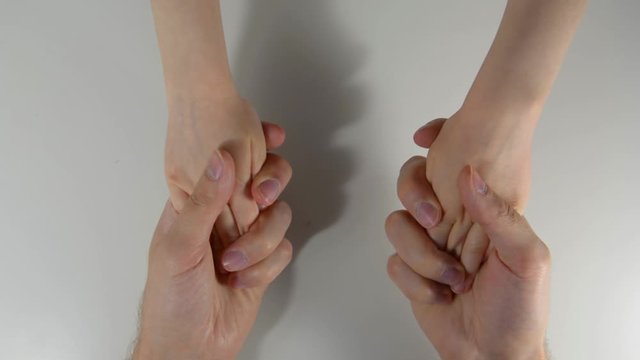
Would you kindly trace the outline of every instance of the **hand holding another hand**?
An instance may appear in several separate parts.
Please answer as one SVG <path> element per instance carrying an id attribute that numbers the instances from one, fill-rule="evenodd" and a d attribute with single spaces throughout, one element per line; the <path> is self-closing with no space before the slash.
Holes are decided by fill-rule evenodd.
<path id="1" fill-rule="evenodd" d="M 292 245 L 284 236 L 291 221 L 291 211 L 286 203 L 277 202 L 263 210 L 253 225 L 233 243 L 225 244 L 214 230 L 214 225 L 221 221 L 221 215 L 236 186 L 235 161 L 227 151 L 216 151 L 205 164 L 206 169 L 195 185 L 190 196 L 185 198 L 180 214 L 167 202 L 150 246 L 148 277 L 144 293 L 139 339 L 134 352 L 133 359 L 234 359 L 253 326 L 264 293 L 269 285 L 291 261 Z M 258 194 L 258 185 L 267 179 L 275 179 L 285 186 L 291 177 L 291 168 L 286 161 L 270 153 L 263 167 L 257 175 L 251 193 Z M 266 145 L 275 148 L 282 143 L 285 135 L 268 123 L 265 127 L 267 136 Z"/>
<path id="2" fill-rule="evenodd" d="M 259 192 L 255 198 L 251 192 L 252 181 L 261 168 L 267 157 L 265 137 L 259 117 L 249 102 L 243 99 L 233 91 L 212 95 L 205 100 L 192 98 L 188 100 L 174 99 L 170 100 L 170 111 L 165 152 L 165 170 L 173 205 L 179 212 L 190 196 L 212 152 L 217 149 L 226 150 L 235 161 L 236 181 L 233 193 L 229 200 L 229 206 L 223 210 L 223 216 L 227 221 L 227 226 L 237 234 L 228 234 L 234 238 L 245 233 L 258 215 L 259 207 L 269 205 L 274 201 L 273 191 L 268 195 Z M 281 143 L 284 139 L 284 131 L 274 124 L 268 124 L 273 137 L 277 137 Z M 281 191 L 281 184 L 271 183 L 270 190 Z"/>
<path id="3" fill-rule="evenodd" d="M 437 119 L 424 126 L 415 133 L 414 140 L 420 147 L 429 148 L 425 166 L 422 171 L 432 185 L 441 207 L 422 208 L 420 212 L 415 209 L 418 221 L 425 227 L 438 246 L 458 256 L 468 273 L 475 274 L 486 255 L 489 240 L 478 224 L 474 224 L 462 204 L 455 179 L 466 164 L 471 165 L 491 183 L 496 192 L 518 211 L 523 211 L 527 201 L 530 185 L 531 144 L 533 131 L 528 129 L 521 120 L 514 121 L 508 117 L 485 119 L 483 114 L 470 114 L 464 108 L 448 119 Z M 425 219 L 425 213 L 431 210 L 431 219 Z"/>
<path id="4" fill-rule="evenodd" d="M 487 235 L 489 242 L 485 261 L 480 263 L 473 283 L 470 275 L 465 275 L 461 263 L 428 235 L 424 228 L 409 211 L 396 211 L 388 217 L 386 225 L 387 236 L 397 252 L 388 260 L 388 272 L 391 278 L 410 301 L 415 317 L 424 332 L 444 359 L 545 359 L 544 339 L 548 314 L 548 296 L 550 257 L 547 247 L 535 234 L 523 217 L 508 203 L 487 186 L 476 170 L 468 166 L 459 174 L 457 185 L 465 213 Z M 402 204 L 413 204 L 417 201 L 438 204 L 426 178 L 418 176 L 424 165 L 423 158 L 417 157 L 408 161 L 402 168 L 398 185 Z M 451 287 L 462 289 L 458 295 L 451 291 Z"/>

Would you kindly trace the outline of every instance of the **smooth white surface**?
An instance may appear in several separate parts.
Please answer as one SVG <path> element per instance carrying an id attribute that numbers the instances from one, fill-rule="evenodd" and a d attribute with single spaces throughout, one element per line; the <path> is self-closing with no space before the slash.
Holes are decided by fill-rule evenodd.
<path id="1" fill-rule="evenodd" d="M 224 19 L 234 72 L 242 91 L 255 105 L 263 117 L 284 124 L 290 136 L 285 151 L 295 168 L 295 179 L 286 195 L 295 210 L 295 222 L 289 234 L 297 249 L 296 261 L 270 291 L 242 359 L 432 359 L 438 358 L 416 326 L 406 301 L 386 277 L 385 264 L 391 249 L 384 238 L 383 219 L 399 205 L 394 192 L 398 168 L 409 156 L 421 152 L 411 142 L 412 131 L 429 119 L 452 114 L 462 100 L 494 35 L 505 3 L 496 1 L 366 1 L 223 0 Z M 162 171 L 162 151 L 166 113 L 160 63 L 148 2 L 129 1 L 4 1 L 0 15 L 0 175 L 0 359 L 122 359 L 135 334 L 138 304 L 146 273 L 146 249 L 166 194 Z M 639 359 L 640 317 L 638 207 L 640 200 L 640 79 L 639 4 L 636 0 L 592 2 L 546 108 L 536 136 L 532 198 L 526 215 L 554 255 L 550 346 L 557 359 Z"/>

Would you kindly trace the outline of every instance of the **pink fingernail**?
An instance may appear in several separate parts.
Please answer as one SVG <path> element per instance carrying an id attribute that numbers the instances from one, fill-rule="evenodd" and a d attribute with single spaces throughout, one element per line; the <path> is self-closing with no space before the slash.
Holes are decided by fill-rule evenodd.
<path id="1" fill-rule="evenodd" d="M 216 151 L 209 161 L 209 163 L 207 167 L 206 174 L 209 179 L 213 181 L 218 181 L 221 177 L 223 172 L 224 166 L 224 162 L 222 157 L 219 151 Z"/>
<path id="2" fill-rule="evenodd" d="M 488 186 L 480 176 L 476 170 L 472 169 L 471 170 L 471 176 L 472 182 L 474 187 L 477 192 L 484 195 L 487 194 L 488 190 Z"/>
<path id="3" fill-rule="evenodd" d="M 278 195 L 280 188 L 280 183 L 274 179 L 270 179 L 263 182 L 259 185 L 258 189 L 262 196 L 265 201 L 269 204 L 273 203 Z"/>
<path id="4" fill-rule="evenodd" d="M 225 253 L 222 258 L 222 264 L 225 269 L 230 272 L 241 270 L 245 267 L 247 263 L 247 259 L 243 252 L 236 250 L 232 250 Z"/>
<path id="5" fill-rule="evenodd" d="M 418 221 L 421 225 L 427 229 L 431 228 L 437 224 L 439 220 L 440 214 L 439 210 L 432 204 L 428 202 L 420 202 L 416 207 L 416 217 Z"/>
<path id="6" fill-rule="evenodd" d="M 441 282 L 449 285 L 454 287 L 461 284 L 464 285 L 464 271 L 456 267 L 449 267 L 442 275 Z"/>

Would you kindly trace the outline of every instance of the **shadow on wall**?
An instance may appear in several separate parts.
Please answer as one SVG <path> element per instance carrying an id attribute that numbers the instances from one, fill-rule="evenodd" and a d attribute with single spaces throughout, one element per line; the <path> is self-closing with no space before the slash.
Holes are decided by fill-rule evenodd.
<path id="1" fill-rule="evenodd" d="M 363 60 L 364 55 L 342 30 L 332 12 L 331 3 L 326 1 L 254 0 L 250 5 L 249 14 L 234 65 L 234 74 L 240 91 L 254 106 L 262 118 L 282 125 L 287 130 L 287 141 L 279 153 L 289 160 L 294 170 L 294 176 L 283 197 L 294 209 L 294 220 L 288 234 L 297 255 L 314 235 L 333 224 L 342 214 L 345 204 L 344 185 L 352 175 L 356 164 L 347 150 L 333 144 L 333 136 L 342 127 L 361 118 L 364 96 L 362 90 L 349 85 L 349 80 Z M 260 341 L 275 324 L 286 308 L 294 285 L 293 271 L 295 258 L 294 262 L 269 290 L 253 332 L 243 351 L 242 359 L 259 359 Z"/>

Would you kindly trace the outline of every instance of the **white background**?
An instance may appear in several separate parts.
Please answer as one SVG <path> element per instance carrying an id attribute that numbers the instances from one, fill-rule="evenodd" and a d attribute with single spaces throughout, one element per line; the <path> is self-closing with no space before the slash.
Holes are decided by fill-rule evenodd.
<path id="1" fill-rule="evenodd" d="M 289 234 L 297 250 L 295 262 L 272 288 L 241 359 L 434 359 L 438 357 L 416 326 L 407 303 L 385 274 L 385 262 L 392 249 L 385 239 L 382 220 L 399 205 L 394 193 L 396 175 L 404 159 L 421 152 L 411 141 L 412 131 L 429 119 L 452 114 L 460 104 L 492 40 L 504 6 L 503 1 L 418 1 L 222 0 L 233 71 L 241 89 L 263 116 L 286 126 L 290 139 L 284 151 L 295 167 L 295 179 L 286 195 L 295 210 L 295 221 Z M 0 323 L 0 359 L 123 359 L 136 332 L 138 305 L 146 273 L 146 248 L 167 193 L 161 168 L 166 112 L 160 62 L 148 1 L 79 0 L 39 1 L 2 1 L 0 13 Z M 532 198 L 526 215 L 553 252 L 554 262 L 549 342 L 556 359 L 639 359 L 640 311 L 640 239 L 638 235 L 640 192 L 640 29 L 638 0 L 592 1 L 544 112 L 535 141 Z"/>

